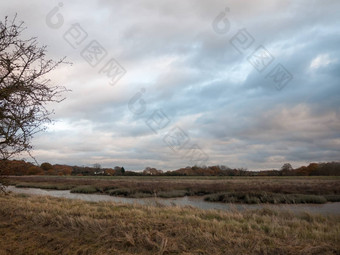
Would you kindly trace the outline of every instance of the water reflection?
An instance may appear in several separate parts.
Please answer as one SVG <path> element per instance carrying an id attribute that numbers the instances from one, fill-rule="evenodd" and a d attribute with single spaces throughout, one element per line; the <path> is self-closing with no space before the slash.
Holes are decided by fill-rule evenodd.
<path id="1" fill-rule="evenodd" d="M 165 198 L 128 198 L 94 194 L 84 194 L 72 193 L 68 190 L 45 190 L 33 188 L 17 188 L 9 185 L 8 190 L 16 193 L 20 193 L 38 195 L 46 195 L 54 197 L 73 199 L 77 199 L 94 202 L 103 201 L 109 201 L 127 204 L 152 205 L 179 206 L 190 206 L 202 209 L 214 209 L 230 211 L 231 210 L 237 210 L 241 211 L 246 210 L 250 210 L 268 208 L 279 210 L 286 210 L 294 212 L 302 212 L 317 213 L 325 215 L 328 214 L 340 214 L 340 202 L 321 204 L 285 204 L 279 205 L 257 204 L 253 205 L 245 204 L 229 204 L 210 202 L 204 201 L 202 197 L 188 197 L 164 199 Z"/>

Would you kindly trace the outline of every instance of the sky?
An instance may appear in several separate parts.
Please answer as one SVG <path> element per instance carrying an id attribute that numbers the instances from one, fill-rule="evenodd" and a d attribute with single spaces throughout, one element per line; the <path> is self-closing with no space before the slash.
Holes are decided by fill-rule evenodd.
<path id="1" fill-rule="evenodd" d="M 90 166 L 98 162 L 103 167 L 123 166 L 127 170 L 142 170 L 147 166 L 165 170 L 170 170 L 193 165 L 225 165 L 232 168 L 244 167 L 249 170 L 278 169 L 285 163 L 291 163 L 294 168 L 313 162 L 340 161 L 340 1 L 334 0 L 313 1 L 261 0 L 252 1 L 192 0 L 136 1 L 116 0 L 74 1 L 12 0 L 0 2 L 1 21 L 6 16 L 12 17 L 17 13 L 17 20 L 24 21 L 27 28 L 22 36 L 26 38 L 36 37 L 40 45 L 47 45 L 47 57 L 57 60 L 64 57 L 70 64 L 61 65 L 48 75 L 52 85 L 64 86 L 71 91 L 62 94 L 66 99 L 61 103 L 47 105 L 56 112 L 51 116 L 55 123 L 47 126 L 46 132 L 37 134 L 32 141 L 34 148 L 32 153 L 39 163 L 45 162 L 74 165 Z"/>

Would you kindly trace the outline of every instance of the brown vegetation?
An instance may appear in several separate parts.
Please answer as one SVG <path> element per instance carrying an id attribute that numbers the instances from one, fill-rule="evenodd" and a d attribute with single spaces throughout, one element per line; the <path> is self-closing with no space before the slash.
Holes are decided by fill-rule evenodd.
<path id="1" fill-rule="evenodd" d="M 203 167 L 194 166 L 190 167 L 190 166 L 171 171 L 165 171 L 155 169 L 157 168 L 146 167 L 143 172 L 125 171 L 124 167 L 117 166 L 113 168 L 101 168 L 100 164 L 95 164 L 91 167 L 85 166 L 80 167 L 76 166 L 61 165 L 59 164 L 53 165 L 47 162 L 42 163 L 39 167 L 22 160 L 2 160 L 0 163 L 0 169 L 10 175 L 63 175 L 86 176 L 340 176 L 340 162 L 316 163 L 312 163 L 307 166 L 303 166 L 296 169 L 293 169 L 289 163 L 284 164 L 280 170 L 273 170 L 251 171 L 242 168 L 232 169 L 222 165 Z"/>
<path id="2" fill-rule="evenodd" d="M 288 212 L 277 212 L 267 209 L 256 211 L 237 212 L 207 211 L 191 208 L 169 207 L 148 207 L 116 204 L 107 202 L 101 202 L 97 203 L 46 197 L 19 195 L 0 196 L 0 255 L 9 254 L 120 254 L 213 254 L 217 255 L 240 254 L 337 254 L 340 250 L 340 220 L 339 216 L 319 216 L 306 213 L 295 215 Z"/>
<path id="3" fill-rule="evenodd" d="M 221 177 L 217 178 L 207 177 L 108 177 L 76 177 L 28 176 L 14 177 L 9 178 L 12 185 L 17 185 L 17 187 L 27 187 L 51 189 L 71 189 L 75 192 L 82 193 L 98 193 L 130 197 L 143 196 L 177 197 L 186 195 L 191 196 L 200 196 L 212 194 L 218 195 L 222 193 L 230 192 L 242 194 L 250 194 L 259 193 L 267 195 L 274 194 L 294 194 L 294 199 L 277 199 L 274 201 L 317 201 L 314 199 L 296 199 L 296 195 L 315 195 L 322 196 L 330 201 L 338 201 L 340 197 L 340 180 L 336 177 L 320 177 L 316 178 L 312 177 Z M 222 200 L 211 199 L 211 201 L 227 201 L 224 197 Z M 323 197 L 319 197 L 319 201 L 323 201 Z M 264 201 L 271 201 L 269 198 Z M 259 197 L 259 201 L 264 200 Z"/>

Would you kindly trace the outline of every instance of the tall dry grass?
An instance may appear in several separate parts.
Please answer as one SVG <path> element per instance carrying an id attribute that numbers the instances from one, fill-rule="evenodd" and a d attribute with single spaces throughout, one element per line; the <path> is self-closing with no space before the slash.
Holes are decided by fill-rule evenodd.
<path id="1" fill-rule="evenodd" d="M 207 211 L 192 208 L 136 206 L 102 202 L 97 203 L 38 196 L 12 195 L 0 196 L 0 254 L 127 254 L 210 254 L 340 254 L 340 216 L 322 216 L 305 213 L 297 215 L 287 212 L 277 212 L 266 209 L 258 211 L 237 212 Z"/>

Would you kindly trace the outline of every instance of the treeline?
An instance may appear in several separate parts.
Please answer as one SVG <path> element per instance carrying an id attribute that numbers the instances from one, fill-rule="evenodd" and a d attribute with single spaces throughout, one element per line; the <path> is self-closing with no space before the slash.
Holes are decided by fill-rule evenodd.
<path id="1" fill-rule="evenodd" d="M 62 176 L 69 175 L 86 176 L 97 175 L 101 176 L 106 175 L 123 175 L 130 173 L 125 171 L 124 167 L 106 168 L 101 168 L 100 164 L 95 164 L 91 167 L 87 166 L 73 166 L 57 164 L 53 165 L 47 162 L 42 163 L 39 167 L 29 162 L 22 160 L 0 160 L 0 174 L 5 175 L 53 175 L 53 176 L 57 175 Z"/>
<path id="2" fill-rule="evenodd" d="M 292 166 L 288 163 L 283 165 L 280 170 L 272 170 L 250 171 L 246 169 L 242 168 L 233 169 L 222 165 L 213 166 L 205 167 L 197 167 L 197 166 L 182 168 L 174 171 L 170 171 L 164 172 L 160 170 L 153 168 L 147 168 L 143 171 L 143 175 L 153 175 L 176 176 L 340 176 L 340 162 L 329 162 L 325 163 L 311 163 L 307 166 L 302 166 L 293 170 Z"/>
<path id="3" fill-rule="evenodd" d="M 73 166 L 56 164 L 54 165 L 46 162 L 38 166 L 22 160 L 0 160 L 0 175 L 57 175 L 61 176 L 65 175 L 84 176 L 151 176 L 149 175 L 158 176 L 340 176 L 340 162 L 315 163 L 311 163 L 307 166 L 302 166 L 295 169 L 288 163 L 283 165 L 280 170 L 272 170 L 252 171 L 242 168 L 233 169 L 222 165 L 204 167 L 194 166 L 190 166 L 171 171 L 163 171 L 155 168 L 147 167 L 142 171 L 126 171 L 123 167 L 117 166 L 113 168 L 102 168 L 99 164 L 95 164 L 92 166 Z"/>

